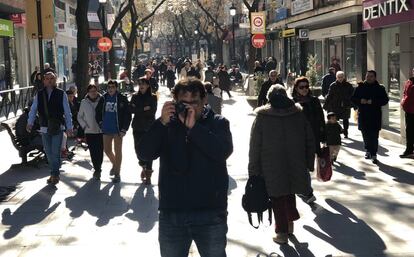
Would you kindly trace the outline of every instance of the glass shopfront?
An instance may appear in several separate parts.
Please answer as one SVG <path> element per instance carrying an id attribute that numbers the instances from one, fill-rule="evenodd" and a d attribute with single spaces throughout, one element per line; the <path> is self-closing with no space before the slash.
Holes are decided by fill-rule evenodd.
<path id="1" fill-rule="evenodd" d="M 401 128 L 400 109 L 400 93 L 402 89 L 401 87 L 403 84 L 400 78 L 400 31 L 399 27 L 392 27 L 392 28 L 381 29 L 381 36 L 382 44 L 381 55 L 383 59 L 381 70 L 376 72 L 381 72 L 382 81 L 378 81 L 384 85 L 388 93 L 390 99 L 389 104 L 389 110 L 388 120 L 384 120 L 384 125 L 389 129 L 394 132 L 399 133 Z"/>
<path id="2" fill-rule="evenodd" d="M 320 78 L 328 72 L 329 67 L 336 65 L 341 70 L 345 72 L 347 79 L 350 83 L 356 84 L 357 80 L 358 65 L 357 62 L 358 58 L 357 57 L 356 35 L 351 35 L 347 36 L 308 41 L 308 45 L 309 53 L 316 56 L 317 62 L 317 71 Z"/>

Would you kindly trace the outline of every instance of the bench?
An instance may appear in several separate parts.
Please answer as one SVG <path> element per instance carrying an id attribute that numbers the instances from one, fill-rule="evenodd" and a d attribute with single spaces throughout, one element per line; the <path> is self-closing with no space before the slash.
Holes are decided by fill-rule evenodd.
<path id="1" fill-rule="evenodd" d="M 32 161 L 37 161 L 41 159 L 42 159 L 43 153 L 43 147 L 40 145 L 23 145 L 17 138 L 14 131 L 15 131 L 15 125 L 17 121 L 17 118 L 10 120 L 1 123 L 1 126 L 5 128 L 7 130 L 9 137 L 10 137 L 14 147 L 15 147 L 18 152 L 21 159 L 22 159 L 22 163 L 20 163 L 24 165 L 28 164 L 27 157 L 35 157 Z"/>

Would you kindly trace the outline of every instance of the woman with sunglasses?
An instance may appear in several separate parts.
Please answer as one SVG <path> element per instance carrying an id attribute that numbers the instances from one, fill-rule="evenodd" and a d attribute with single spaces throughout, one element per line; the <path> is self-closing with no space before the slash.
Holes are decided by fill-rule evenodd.
<path id="1" fill-rule="evenodd" d="M 151 90 L 150 83 L 145 77 L 138 78 L 139 91 L 133 95 L 130 104 L 131 113 L 133 113 L 134 117 L 132 122 L 132 126 L 134 139 L 135 152 L 137 153 L 137 157 L 139 161 L 139 164 L 142 168 L 141 176 L 141 180 L 147 185 L 151 185 L 151 176 L 153 172 L 152 167 L 152 161 L 145 161 L 141 160 L 138 156 L 139 143 L 142 137 L 148 130 L 152 124 L 155 120 L 155 115 L 157 108 L 157 96 L 153 94 Z"/>
<path id="2" fill-rule="evenodd" d="M 312 95 L 310 88 L 309 80 L 305 77 L 300 77 L 295 80 L 292 96 L 294 101 L 302 106 L 303 112 L 310 123 L 315 139 L 316 155 L 320 156 L 321 150 L 321 143 L 325 142 L 325 120 L 323 110 L 320 102 L 317 97 Z M 312 187 L 308 195 L 301 196 L 307 204 L 314 202 L 316 199 L 313 193 Z"/>

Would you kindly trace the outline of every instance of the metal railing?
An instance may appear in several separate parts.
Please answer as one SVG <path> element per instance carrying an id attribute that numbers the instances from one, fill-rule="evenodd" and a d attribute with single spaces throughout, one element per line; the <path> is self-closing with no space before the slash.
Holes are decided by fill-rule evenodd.
<path id="1" fill-rule="evenodd" d="M 25 87 L 0 91 L 0 121 L 8 120 L 8 119 L 16 117 L 21 114 L 22 110 L 27 106 L 32 99 L 33 95 L 33 86 Z"/>

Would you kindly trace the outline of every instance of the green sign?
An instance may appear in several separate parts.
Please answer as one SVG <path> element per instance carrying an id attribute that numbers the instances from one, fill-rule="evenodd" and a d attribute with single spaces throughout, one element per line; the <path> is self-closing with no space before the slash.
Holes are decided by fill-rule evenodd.
<path id="1" fill-rule="evenodd" d="M 14 37 L 13 28 L 13 22 L 9 20 L 1 19 L 0 20 L 0 36 Z"/>

